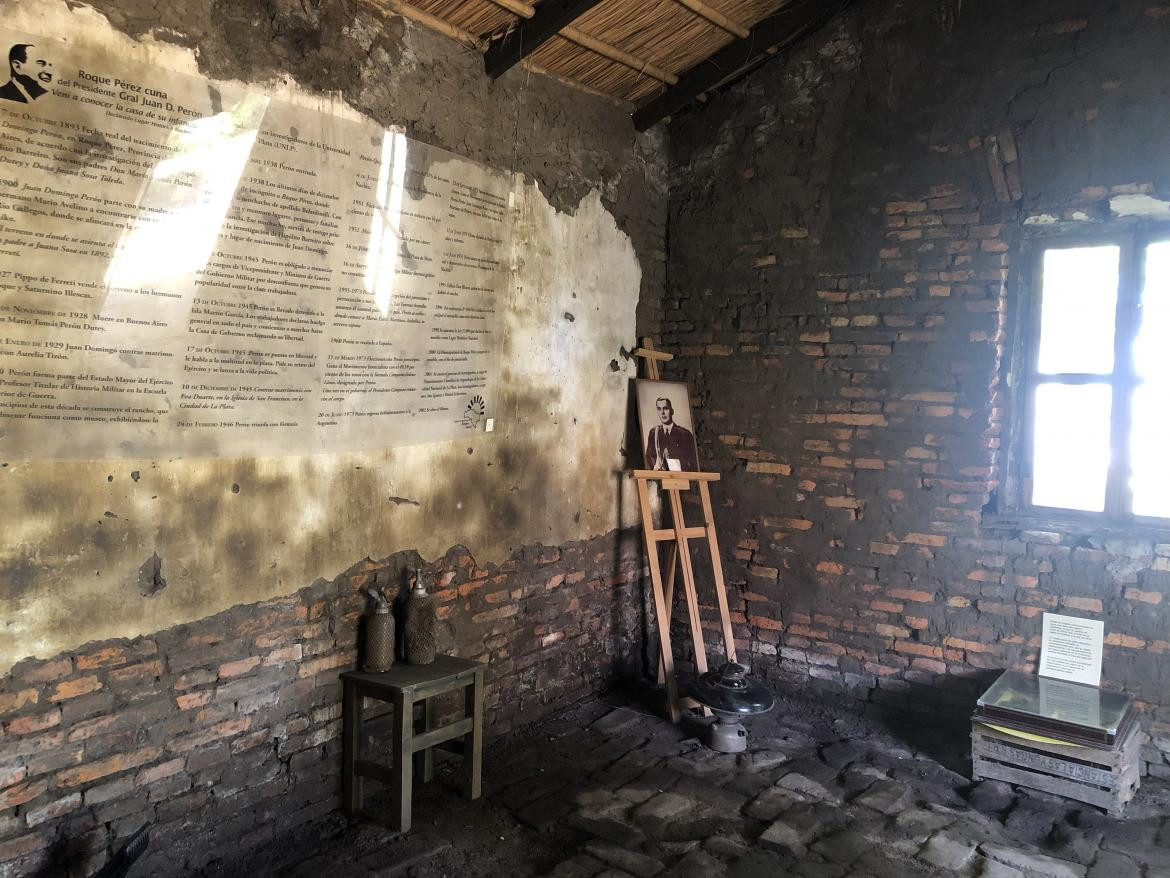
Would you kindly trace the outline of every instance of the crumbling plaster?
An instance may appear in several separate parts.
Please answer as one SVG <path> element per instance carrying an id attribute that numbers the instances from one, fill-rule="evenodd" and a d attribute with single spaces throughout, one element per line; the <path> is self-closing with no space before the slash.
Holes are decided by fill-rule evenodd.
<path id="1" fill-rule="evenodd" d="M 319 577 L 332 577 L 360 558 L 412 547 L 432 558 L 461 543 L 481 562 L 502 560 L 525 543 L 555 544 L 614 531 L 631 508 L 620 478 L 627 388 L 635 366 L 622 352 L 633 343 L 638 302 L 661 297 L 665 201 L 664 162 L 658 135 L 634 135 L 627 108 L 520 69 L 494 84 L 482 74 L 481 60 L 462 47 L 361 3 L 330 3 L 313 10 L 300 5 L 256 2 L 167 4 L 112 2 L 89 5 L 0 1 L 0 18 L 9 28 L 74 40 L 99 41 L 138 60 L 181 72 L 246 83 L 276 97 L 347 115 L 359 113 L 467 157 L 524 175 L 515 292 L 507 304 L 496 432 L 459 441 L 357 454 L 234 460 L 135 460 L 64 462 L 0 460 L 0 501 L 6 524 L 0 532 L 0 670 L 29 655 L 47 656 L 90 640 L 141 634 L 203 617 L 233 605 L 289 593 Z"/>

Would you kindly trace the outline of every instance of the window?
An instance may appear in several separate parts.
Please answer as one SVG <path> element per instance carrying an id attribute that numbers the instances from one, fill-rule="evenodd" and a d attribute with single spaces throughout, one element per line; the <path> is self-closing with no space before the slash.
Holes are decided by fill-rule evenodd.
<path id="1" fill-rule="evenodd" d="M 1036 513 L 1058 511 L 1077 517 L 1108 520 L 1117 523 L 1170 524 L 1170 237 L 1156 239 L 1128 236 L 1090 242 L 1046 242 L 1038 247 L 1030 343 L 1026 349 L 1026 447 L 1023 451 L 1022 504 Z"/>

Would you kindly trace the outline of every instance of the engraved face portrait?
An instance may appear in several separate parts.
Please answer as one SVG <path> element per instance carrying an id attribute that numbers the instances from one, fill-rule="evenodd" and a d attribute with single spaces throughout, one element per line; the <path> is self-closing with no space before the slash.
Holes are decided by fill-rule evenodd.
<path id="1" fill-rule="evenodd" d="M 636 383 L 637 406 L 644 453 L 645 468 L 653 470 L 687 472 L 696 472 L 699 468 L 697 450 L 689 401 L 689 391 L 685 383 L 639 379 Z"/>
<path id="2" fill-rule="evenodd" d="M 12 46 L 8 51 L 9 81 L 0 87 L 0 99 L 22 103 L 30 103 L 47 93 L 53 80 L 53 64 L 44 51 L 33 44 L 18 43 Z"/>

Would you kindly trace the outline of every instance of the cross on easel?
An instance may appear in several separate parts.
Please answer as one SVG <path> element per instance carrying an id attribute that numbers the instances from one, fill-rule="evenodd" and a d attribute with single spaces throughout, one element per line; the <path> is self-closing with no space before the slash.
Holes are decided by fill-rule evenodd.
<path id="1" fill-rule="evenodd" d="M 670 625 L 676 574 L 681 572 L 697 672 L 706 673 L 708 668 L 689 540 L 705 538 L 708 542 L 727 661 L 736 661 L 736 653 L 708 484 L 719 479 L 719 473 L 634 470 L 632 474 L 636 482 L 646 551 L 649 563 L 660 644 L 659 681 L 665 683 L 670 714 L 673 722 L 678 722 L 683 707 L 700 706 L 691 699 L 680 700 L 674 673 L 674 662 L 670 636 Z M 673 360 L 673 355 L 655 350 L 652 339 L 645 338 L 633 354 L 643 359 L 647 379 L 660 380 L 659 363 Z M 654 524 L 648 486 L 651 481 L 657 482 L 669 502 L 672 524 L 671 528 L 656 528 Z M 686 526 L 680 492 L 691 490 L 692 482 L 697 485 L 704 518 L 702 526 Z M 665 580 L 663 577 L 658 548 L 661 542 L 668 542 Z"/>

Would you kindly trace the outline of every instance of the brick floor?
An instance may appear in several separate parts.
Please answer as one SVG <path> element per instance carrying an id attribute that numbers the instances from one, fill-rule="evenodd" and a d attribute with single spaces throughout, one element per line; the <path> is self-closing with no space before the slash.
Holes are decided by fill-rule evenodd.
<path id="1" fill-rule="evenodd" d="M 436 784 L 415 789 L 415 830 L 403 839 L 371 820 L 351 821 L 335 814 L 250 863 L 220 864 L 208 875 L 311 876 L 441 876 L 549 875 L 570 878 L 601 876 L 800 876 L 806 878 L 893 878 L 916 875 L 954 875 L 963 878 L 1170 878 L 1170 785 L 1149 779 L 1120 822 L 1084 805 L 990 781 L 974 785 L 968 780 L 964 730 L 919 724 L 896 728 L 810 702 L 783 701 L 773 713 L 749 722 L 750 752 L 737 756 L 716 753 L 700 745 L 694 724 L 675 726 L 632 703 L 581 705 L 515 738 L 495 742 L 485 755 L 485 797 L 474 804 L 458 798 L 454 771 L 440 769 Z M 389 813 L 384 797 L 370 797 L 371 814 Z"/>

